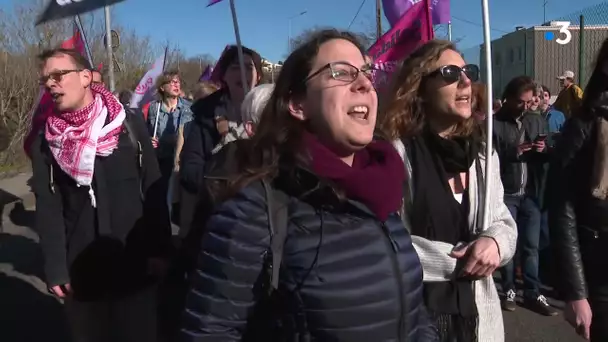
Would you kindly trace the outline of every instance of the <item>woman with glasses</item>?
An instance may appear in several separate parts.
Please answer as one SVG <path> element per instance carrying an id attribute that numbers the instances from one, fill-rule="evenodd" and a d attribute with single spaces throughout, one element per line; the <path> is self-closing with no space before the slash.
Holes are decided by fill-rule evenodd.
<path id="1" fill-rule="evenodd" d="M 486 160 L 483 129 L 472 113 L 472 82 L 477 81 L 479 72 L 476 65 L 467 65 L 452 43 L 435 39 L 425 44 L 407 58 L 394 76 L 394 83 L 389 91 L 380 121 L 380 128 L 394 143 L 405 162 L 406 174 L 403 219 L 410 231 L 424 270 L 425 303 L 439 331 L 441 341 L 471 342 L 504 341 L 504 331 L 499 299 L 492 277 L 494 270 L 510 260 L 515 250 L 517 233 L 514 222 L 504 202 L 497 155 L 492 155 L 493 168 L 490 175 L 485 175 Z M 489 226 L 482 226 L 484 204 L 490 201 Z M 491 179 L 491 198 L 484 198 L 485 181 Z"/>
<path id="2" fill-rule="evenodd" d="M 242 170 L 227 190 L 232 196 L 217 207 L 207 223 L 197 268 L 193 275 L 182 326 L 182 341 L 378 341 L 436 341 L 436 331 L 428 319 L 422 300 L 422 270 L 409 235 L 396 213 L 402 202 L 401 190 L 405 172 L 402 161 L 390 143 L 373 140 L 377 111 L 377 95 L 370 80 L 361 45 L 353 34 L 326 29 L 316 34 L 292 53 L 285 62 L 272 94 L 250 143 L 236 154 Z M 270 229 L 278 233 L 281 226 L 287 237 L 270 236 Z M 278 210 L 284 210 L 284 220 L 277 220 Z M 280 256 L 283 263 L 269 262 Z"/>

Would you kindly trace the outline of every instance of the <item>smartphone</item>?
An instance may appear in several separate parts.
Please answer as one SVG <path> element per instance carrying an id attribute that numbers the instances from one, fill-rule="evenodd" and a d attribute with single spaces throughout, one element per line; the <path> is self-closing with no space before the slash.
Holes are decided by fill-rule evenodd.
<path id="1" fill-rule="evenodd" d="M 539 134 L 535 140 L 537 142 L 541 142 L 546 140 L 547 136 L 546 134 Z"/>

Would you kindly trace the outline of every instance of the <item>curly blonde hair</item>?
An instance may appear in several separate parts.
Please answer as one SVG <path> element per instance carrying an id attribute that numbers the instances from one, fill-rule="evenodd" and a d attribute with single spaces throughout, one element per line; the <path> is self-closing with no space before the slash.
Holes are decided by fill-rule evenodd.
<path id="1" fill-rule="evenodd" d="M 438 69 L 436 64 L 444 51 L 449 50 L 458 51 L 453 43 L 445 40 L 431 40 L 418 48 L 404 60 L 393 76 L 391 85 L 383 96 L 377 125 L 380 133 L 388 139 L 394 140 L 402 138 L 407 139 L 417 135 L 423 127 L 426 121 L 425 102 L 435 100 L 426 98 L 424 90 L 425 77 Z M 467 136 L 473 133 L 476 127 L 475 118 L 471 117 L 457 124 L 453 131 L 451 136 Z"/>

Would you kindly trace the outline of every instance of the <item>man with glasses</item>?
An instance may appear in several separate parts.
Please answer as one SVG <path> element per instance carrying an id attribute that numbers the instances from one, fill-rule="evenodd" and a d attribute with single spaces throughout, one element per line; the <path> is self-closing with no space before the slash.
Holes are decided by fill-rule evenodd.
<path id="1" fill-rule="evenodd" d="M 170 246 L 170 233 L 168 215 L 163 195 L 158 190 L 160 172 L 143 120 L 137 116 L 127 116 L 123 107 L 107 89 L 93 82 L 93 73 L 87 60 L 74 50 L 58 49 L 45 52 L 40 56 L 42 63 L 40 83 L 51 96 L 52 113 L 46 120 L 43 131 L 32 144 L 32 185 L 36 198 L 36 228 L 45 260 L 46 283 L 51 293 L 64 300 L 74 342 L 139 341 L 156 341 L 156 279 L 163 275 Z"/>
<path id="2" fill-rule="evenodd" d="M 501 165 L 501 178 L 504 188 L 504 201 L 518 226 L 518 241 L 517 252 L 522 266 L 524 285 L 524 304 L 540 314 L 548 316 L 556 315 L 557 311 L 548 304 L 546 298 L 540 294 L 539 267 L 539 244 L 541 225 L 541 198 L 543 171 L 546 155 L 545 139 L 548 133 L 548 127 L 542 116 L 528 112 L 532 104 L 536 85 L 532 79 L 526 76 L 513 78 L 506 86 L 503 95 L 503 106 L 494 114 L 494 141 Z M 506 295 L 502 303 L 503 309 L 507 311 L 516 310 L 515 276 L 514 261 L 510 261 L 501 271 L 502 288 Z"/>

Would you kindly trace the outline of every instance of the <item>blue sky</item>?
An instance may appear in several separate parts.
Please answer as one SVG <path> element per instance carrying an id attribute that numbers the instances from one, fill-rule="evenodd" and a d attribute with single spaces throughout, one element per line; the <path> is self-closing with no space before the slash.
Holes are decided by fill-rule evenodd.
<path id="1" fill-rule="evenodd" d="M 217 57 L 225 45 L 235 41 L 229 2 L 226 0 L 206 9 L 207 0 L 128 0 L 116 6 L 114 20 L 143 34 L 150 35 L 159 45 L 168 39 L 174 41 L 189 55 L 204 53 Z M 286 53 L 289 30 L 289 18 L 303 11 L 308 12 L 291 20 L 291 34 L 295 36 L 304 29 L 318 25 L 347 29 L 363 0 L 235 0 L 242 41 L 244 45 L 256 49 L 264 57 L 274 61 L 283 60 Z M 520 25 L 529 26 L 542 23 L 543 17 L 543 0 L 490 0 L 490 11 L 493 39 L 498 37 Z M 462 39 L 459 47 L 465 50 L 482 42 L 483 37 L 481 25 L 481 0 L 451 0 L 452 27 L 453 37 Z M 547 20 L 563 16 L 589 6 L 602 2 L 601 0 L 549 0 L 546 8 Z M 375 0 L 366 0 L 351 29 L 355 31 L 369 30 L 374 25 L 375 9 Z M 15 0 L 0 0 L 0 8 L 5 9 Z M 389 28 L 385 20 L 383 30 Z"/>

